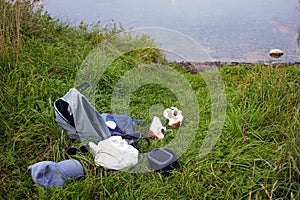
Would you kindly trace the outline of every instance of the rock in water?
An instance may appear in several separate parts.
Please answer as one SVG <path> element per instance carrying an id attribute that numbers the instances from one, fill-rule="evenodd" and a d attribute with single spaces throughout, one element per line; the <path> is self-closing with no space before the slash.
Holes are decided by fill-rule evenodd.
<path id="1" fill-rule="evenodd" d="M 278 58 L 282 56 L 284 54 L 282 50 L 278 49 L 271 49 L 269 55 L 273 58 Z"/>

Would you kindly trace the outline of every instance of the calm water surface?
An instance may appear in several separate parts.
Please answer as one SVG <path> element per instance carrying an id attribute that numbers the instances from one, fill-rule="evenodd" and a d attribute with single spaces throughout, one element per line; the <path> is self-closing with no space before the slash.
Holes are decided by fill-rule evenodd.
<path id="1" fill-rule="evenodd" d="M 101 22 L 105 24 L 113 22 L 120 22 L 125 29 L 145 27 L 160 27 L 174 30 L 186 35 L 201 44 L 208 53 L 211 59 L 215 61 L 265 62 L 267 62 L 271 60 L 268 54 L 271 48 L 278 48 L 283 50 L 285 54 L 280 60 L 284 62 L 300 62 L 300 49 L 298 40 L 300 32 L 300 5 L 299 0 L 126 0 L 45 0 L 45 9 L 53 16 L 77 25 L 82 21 L 89 23 Z"/>

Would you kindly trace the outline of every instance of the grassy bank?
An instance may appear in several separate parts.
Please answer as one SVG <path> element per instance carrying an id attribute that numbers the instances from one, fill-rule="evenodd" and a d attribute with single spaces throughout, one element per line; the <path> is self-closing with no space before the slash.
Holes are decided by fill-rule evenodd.
<path id="1" fill-rule="evenodd" d="M 191 74 L 174 64 L 168 64 L 160 56 L 158 51 L 149 49 L 128 53 L 111 64 L 100 81 L 99 94 L 101 96 L 96 105 L 98 112 L 111 112 L 110 100 L 113 87 L 126 71 L 133 69 L 136 65 L 146 63 L 163 63 L 176 70 L 189 81 L 199 101 L 201 118 L 198 132 L 191 146 L 179 160 L 180 168 L 167 178 L 157 173 L 146 173 L 134 174 L 118 171 L 110 171 L 94 166 L 92 157 L 78 153 L 74 158 L 82 162 L 86 175 L 84 179 L 70 181 L 65 188 L 55 187 L 47 189 L 33 183 L 31 177 L 27 171 L 27 167 L 34 163 L 45 160 L 59 161 L 70 158 L 65 152 L 70 143 L 64 132 L 58 130 L 53 118 L 53 101 L 62 96 L 73 86 L 76 74 L 88 53 L 105 39 L 120 31 L 121 27 L 110 25 L 102 25 L 93 31 L 87 31 L 87 26 L 83 25 L 79 28 L 71 27 L 39 12 L 31 13 L 29 4 L 17 4 L 13 6 L 0 0 L 1 31 L 0 36 L 1 45 L 0 102 L 1 108 L 0 131 L 0 165 L 1 169 L 0 180 L 1 199 L 207 199 L 300 199 L 300 193 L 300 124 L 299 120 L 300 100 L 300 66 L 277 68 L 258 65 L 252 66 L 243 65 L 232 67 L 225 66 L 220 69 L 226 90 L 227 108 L 225 124 L 215 148 L 203 159 L 198 159 L 198 153 L 210 122 L 211 107 L 206 85 L 200 74 Z M 145 85 L 132 95 L 131 100 L 130 115 L 139 118 L 146 118 L 147 113 L 141 112 L 155 104 L 178 104 L 177 99 L 170 98 L 170 91 L 156 85 Z M 153 141 L 152 146 L 161 144 Z M 151 42 L 144 38 L 140 38 L 145 42 Z M 170 136 L 166 135 L 166 142 Z"/>

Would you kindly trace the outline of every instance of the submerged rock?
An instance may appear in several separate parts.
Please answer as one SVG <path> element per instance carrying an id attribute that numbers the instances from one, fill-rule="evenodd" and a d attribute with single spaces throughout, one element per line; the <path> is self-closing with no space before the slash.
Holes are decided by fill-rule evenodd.
<path id="1" fill-rule="evenodd" d="M 282 56 L 284 54 L 282 50 L 278 49 L 271 49 L 269 53 L 269 55 L 273 58 L 278 58 Z"/>

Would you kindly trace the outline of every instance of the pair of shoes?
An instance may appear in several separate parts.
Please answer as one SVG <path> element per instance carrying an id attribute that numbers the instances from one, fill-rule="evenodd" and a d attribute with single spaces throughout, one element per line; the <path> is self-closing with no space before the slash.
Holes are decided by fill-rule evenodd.
<path id="1" fill-rule="evenodd" d="M 163 126 L 160 119 L 158 118 L 160 117 L 154 116 L 148 132 L 148 137 L 151 138 L 160 140 L 164 138 L 164 135 L 166 131 L 166 127 Z"/>
<path id="2" fill-rule="evenodd" d="M 168 108 L 163 112 L 163 116 L 169 120 L 168 125 L 172 127 L 173 128 L 179 128 L 182 124 L 183 119 L 182 112 L 175 107 L 170 107 L 172 108 Z M 163 139 L 166 131 L 166 127 L 163 126 L 160 119 L 156 116 L 154 116 L 148 132 L 148 137 L 160 140 Z"/>
<path id="3" fill-rule="evenodd" d="M 169 120 L 168 125 L 174 128 L 177 128 L 181 126 L 182 125 L 183 117 L 181 111 L 179 110 L 175 107 L 170 107 L 172 108 L 168 108 L 164 111 L 163 116 Z"/>

